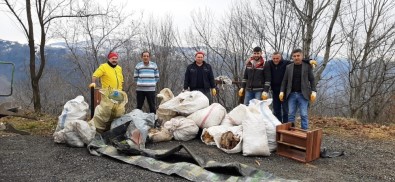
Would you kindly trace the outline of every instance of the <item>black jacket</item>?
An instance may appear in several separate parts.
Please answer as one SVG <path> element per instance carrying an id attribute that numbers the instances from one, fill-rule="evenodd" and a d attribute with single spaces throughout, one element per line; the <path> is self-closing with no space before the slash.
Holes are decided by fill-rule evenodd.
<path id="1" fill-rule="evenodd" d="M 271 76 L 270 67 L 264 60 L 262 56 L 258 63 L 254 66 L 252 65 L 251 58 L 247 61 L 242 82 L 242 88 L 245 88 L 246 90 L 253 91 L 263 91 L 268 92 L 270 87 Z"/>
<path id="2" fill-rule="evenodd" d="M 310 96 L 312 91 L 316 91 L 315 80 L 312 70 L 312 66 L 308 63 L 302 62 L 301 79 L 301 91 L 305 99 L 310 100 Z M 289 98 L 288 97 L 291 92 L 294 66 L 294 64 L 289 64 L 286 69 L 286 70 L 283 81 L 282 80 L 281 90 L 279 91 L 284 92 L 285 90 L 285 98 Z"/>
<path id="3" fill-rule="evenodd" d="M 271 74 L 271 89 L 275 92 L 280 92 L 281 84 L 286 70 L 286 66 L 292 63 L 294 63 L 293 62 L 289 60 L 285 60 L 281 59 L 279 63 L 280 64 L 275 65 L 273 61 L 271 60 L 268 61 L 268 65 L 270 66 Z M 302 61 L 306 63 L 309 63 L 310 59 L 303 59 Z"/>
<path id="4" fill-rule="evenodd" d="M 272 60 L 268 61 L 268 65 L 270 66 L 271 74 L 271 89 L 274 91 L 280 91 L 281 84 L 286 70 L 286 66 L 292 62 L 288 60 L 284 60 L 282 59 L 276 66 Z"/>
<path id="5" fill-rule="evenodd" d="M 203 62 L 203 78 L 204 84 L 203 82 L 204 88 L 196 88 L 197 84 L 197 73 L 198 65 L 196 65 L 196 62 L 193 63 L 189 65 L 188 66 L 185 73 L 184 86 L 184 90 L 188 90 L 186 89 L 190 88 L 190 90 L 202 89 L 206 89 L 215 88 L 214 78 L 212 69 L 210 64 L 209 64 L 204 61 Z"/>

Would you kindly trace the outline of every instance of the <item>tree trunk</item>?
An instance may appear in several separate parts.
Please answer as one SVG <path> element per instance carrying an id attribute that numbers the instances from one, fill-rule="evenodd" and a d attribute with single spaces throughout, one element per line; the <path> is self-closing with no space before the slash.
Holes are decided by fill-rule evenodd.
<path id="1" fill-rule="evenodd" d="M 38 80 L 36 77 L 35 50 L 34 35 L 32 17 L 31 8 L 31 4 L 30 0 L 26 0 L 26 7 L 28 26 L 28 37 L 30 57 L 30 62 L 29 64 L 30 68 L 31 84 L 33 93 L 33 97 L 34 111 L 38 113 L 42 112 L 41 111 L 41 107 L 39 87 Z"/>
<path id="2" fill-rule="evenodd" d="M 317 85 L 319 80 L 321 80 L 321 76 L 327 65 L 329 61 L 329 59 L 332 43 L 334 39 L 334 35 L 332 38 L 332 33 L 335 22 L 339 14 L 340 7 L 341 3 L 342 0 L 337 0 L 335 11 L 333 14 L 330 25 L 328 29 L 326 39 L 325 52 L 323 61 L 322 66 L 317 72 L 316 75 L 315 84 Z"/>

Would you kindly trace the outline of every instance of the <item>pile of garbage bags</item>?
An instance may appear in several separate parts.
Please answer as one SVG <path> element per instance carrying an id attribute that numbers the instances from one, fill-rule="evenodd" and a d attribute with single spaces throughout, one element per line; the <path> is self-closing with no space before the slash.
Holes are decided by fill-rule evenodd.
<path id="1" fill-rule="evenodd" d="M 94 116 L 91 121 L 87 122 L 86 117 L 89 107 L 81 95 L 72 100 L 68 101 L 65 105 L 62 113 L 59 117 L 58 125 L 53 135 L 55 143 L 66 143 L 75 147 L 82 147 L 87 144 L 98 134 L 105 130 L 112 130 L 123 126 L 128 128 L 124 132 L 124 136 L 127 140 L 128 144 L 136 148 L 145 148 L 145 144 L 148 140 L 154 142 L 160 142 L 174 140 L 188 141 L 198 137 L 207 145 L 214 145 L 226 153 L 241 153 L 246 156 L 269 156 L 272 151 L 276 150 L 276 126 L 281 124 L 273 114 L 269 107 L 272 101 L 271 99 L 263 101 L 257 100 L 251 100 L 249 106 L 241 104 L 228 113 L 224 107 L 218 103 L 209 104 L 208 98 L 202 93 L 198 91 L 186 91 L 174 96 L 170 89 L 165 88 L 156 96 L 162 100 L 156 114 L 150 113 L 145 113 L 141 110 L 135 109 L 130 113 L 124 114 L 127 101 L 127 97 L 125 92 L 119 91 L 116 95 L 114 92 L 102 91 L 102 98 L 100 104 L 96 107 Z M 160 122 L 160 127 L 155 127 L 156 122 Z M 202 131 L 200 136 L 197 136 L 200 130 Z"/>
<path id="2" fill-rule="evenodd" d="M 89 144 L 95 136 L 96 132 L 96 128 L 93 126 L 88 124 L 87 120 L 86 122 L 87 113 L 89 110 L 89 106 L 84 100 L 84 96 L 77 96 L 76 98 L 69 101 L 65 103 L 62 113 L 58 118 L 58 122 L 57 126 L 53 135 L 54 139 L 54 142 L 59 143 L 65 143 L 71 146 L 76 147 L 84 147 L 84 144 Z"/>
<path id="3" fill-rule="evenodd" d="M 210 105 L 207 97 L 199 91 L 185 91 L 174 97 L 173 93 L 168 89 L 163 89 L 157 96 L 163 100 L 158 109 L 158 118 L 162 124 L 160 129 L 151 130 L 149 136 L 154 136 L 158 135 L 167 136 L 170 132 L 175 140 L 181 140 L 186 141 L 195 138 L 200 127 L 203 131 L 200 137 L 203 142 L 208 145 L 214 145 L 223 151 L 229 153 L 234 153 L 243 152 L 243 155 L 250 156 L 248 155 L 269 156 L 272 151 L 276 150 L 276 126 L 281 124 L 273 114 L 269 107 L 272 102 L 271 98 L 265 101 L 256 100 L 252 100 L 248 106 L 241 104 L 228 113 L 224 107 L 218 103 L 214 103 Z M 156 142 L 172 140 L 170 136 L 160 139 L 156 138 L 151 140 Z"/>

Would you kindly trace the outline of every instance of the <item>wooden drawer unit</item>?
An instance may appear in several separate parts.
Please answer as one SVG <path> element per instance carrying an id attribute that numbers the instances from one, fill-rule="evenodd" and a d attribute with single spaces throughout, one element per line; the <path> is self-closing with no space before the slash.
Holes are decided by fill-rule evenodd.
<path id="1" fill-rule="evenodd" d="M 320 156 L 320 150 L 322 138 L 322 129 L 308 130 L 304 130 L 291 127 L 291 123 L 285 123 L 287 124 L 278 125 L 276 128 L 277 152 L 277 154 L 286 157 L 302 162 L 306 163 L 319 158 Z"/>

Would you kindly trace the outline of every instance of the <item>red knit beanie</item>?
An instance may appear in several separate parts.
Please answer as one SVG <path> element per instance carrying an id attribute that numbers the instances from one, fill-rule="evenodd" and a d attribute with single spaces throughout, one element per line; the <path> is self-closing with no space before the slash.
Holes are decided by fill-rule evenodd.
<path id="1" fill-rule="evenodd" d="M 201 55 L 205 56 L 204 52 L 200 51 L 199 51 L 195 53 L 195 57 L 199 54 L 203 54 Z"/>
<path id="2" fill-rule="evenodd" d="M 115 52 L 110 52 L 108 55 L 108 59 L 110 59 L 114 57 L 118 58 L 118 54 Z"/>

